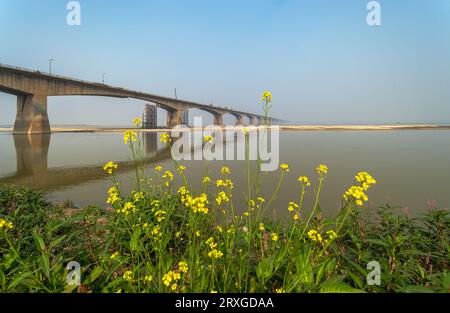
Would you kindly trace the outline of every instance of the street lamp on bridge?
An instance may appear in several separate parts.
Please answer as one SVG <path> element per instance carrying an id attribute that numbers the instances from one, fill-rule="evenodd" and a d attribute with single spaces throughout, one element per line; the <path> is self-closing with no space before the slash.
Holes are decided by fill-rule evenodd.
<path id="1" fill-rule="evenodd" d="M 105 84 L 105 75 L 108 73 L 103 72 L 102 75 L 102 84 Z"/>
<path id="2" fill-rule="evenodd" d="M 52 70 L 52 61 L 54 61 L 54 58 L 51 58 L 47 61 L 49 61 L 49 73 L 51 76 Z"/>

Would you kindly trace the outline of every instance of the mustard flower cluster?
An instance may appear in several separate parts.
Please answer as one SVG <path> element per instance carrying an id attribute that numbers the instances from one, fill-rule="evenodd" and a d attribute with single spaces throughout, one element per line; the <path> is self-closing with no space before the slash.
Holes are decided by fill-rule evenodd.
<path id="1" fill-rule="evenodd" d="M 171 142 L 171 138 L 170 135 L 166 133 L 162 133 L 160 136 L 160 141 L 164 143 L 169 143 Z"/>
<path id="2" fill-rule="evenodd" d="M 269 91 L 264 91 L 261 97 L 261 100 L 267 102 L 271 102 L 273 97 L 271 92 Z"/>
<path id="3" fill-rule="evenodd" d="M 312 229 L 310 230 L 309 230 L 307 234 L 310 239 L 315 242 L 322 242 L 323 240 L 322 236 L 321 235 L 317 230 Z"/>
<path id="4" fill-rule="evenodd" d="M 3 228 L 6 230 L 13 229 L 14 227 L 12 223 L 11 222 L 7 222 L 7 221 L 1 218 L 0 219 L 0 229 L 4 229 Z"/>
<path id="5" fill-rule="evenodd" d="M 230 199 L 227 194 L 223 191 L 222 191 L 220 192 L 219 192 L 216 198 L 216 202 L 219 206 L 223 203 L 227 203 L 231 200 Z"/>
<path id="6" fill-rule="evenodd" d="M 132 130 L 128 130 L 126 131 L 125 131 L 123 139 L 124 140 L 124 144 L 128 144 L 130 142 L 132 143 L 137 141 L 137 132 Z"/>
<path id="7" fill-rule="evenodd" d="M 207 214 L 209 210 L 207 206 L 209 203 L 207 195 L 204 193 L 197 197 L 194 197 L 190 195 L 189 191 L 185 186 L 181 186 L 178 190 L 178 192 L 180 195 L 181 202 L 188 208 L 189 208 L 195 213 L 202 213 Z"/>
<path id="8" fill-rule="evenodd" d="M 208 256 L 211 258 L 216 259 L 220 258 L 224 255 L 223 254 L 218 248 L 218 244 L 215 242 L 213 237 L 211 237 L 205 242 L 208 247 L 209 247 L 210 251 L 208 252 Z"/>
<path id="9" fill-rule="evenodd" d="M 122 213 L 126 216 L 130 214 L 130 213 L 134 213 L 136 212 L 136 208 L 134 204 L 131 202 L 126 202 L 123 206 L 122 208 L 117 209 L 117 213 Z"/>
<path id="10" fill-rule="evenodd" d="M 119 192 L 116 186 L 112 186 L 114 187 L 109 188 L 108 192 L 108 196 L 107 203 L 109 204 L 113 204 L 121 200 L 119 196 Z"/>
<path id="11" fill-rule="evenodd" d="M 112 174 L 114 170 L 116 170 L 118 167 L 119 166 L 115 163 L 111 161 L 108 162 L 104 165 L 103 170 L 107 172 L 108 174 Z"/>

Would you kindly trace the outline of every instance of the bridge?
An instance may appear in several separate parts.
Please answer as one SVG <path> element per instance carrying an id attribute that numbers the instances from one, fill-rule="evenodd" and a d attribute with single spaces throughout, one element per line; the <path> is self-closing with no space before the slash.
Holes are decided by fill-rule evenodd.
<path id="1" fill-rule="evenodd" d="M 50 125 L 47 110 L 47 97 L 52 96 L 97 96 L 121 98 L 132 98 L 150 102 L 167 111 L 167 126 L 171 128 L 182 124 L 182 116 L 185 111 L 192 108 L 203 110 L 213 115 L 214 125 L 223 126 L 223 114 L 230 114 L 236 117 L 236 125 L 244 125 L 244 116 L 249 118 L 250 124 L 257 125 L 262 121 L 263 116 L 224 107 L 216 106 L 151 94 L 112 86 L 101 83 L 91 82 L 12 66 L 0 64 L 0 91 L 17 96 L 17 112 L 13 132 L 17 134 L 27 134 L 50 133 Z"/>

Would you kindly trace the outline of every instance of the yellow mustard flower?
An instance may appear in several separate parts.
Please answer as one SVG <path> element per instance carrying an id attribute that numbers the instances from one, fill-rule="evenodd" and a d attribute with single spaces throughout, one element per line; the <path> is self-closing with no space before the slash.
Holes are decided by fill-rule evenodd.
<path id="1" fill-rule="evenodd" d="M 179 165 L 177 169 L 177 170 L 181 175 L 186 169 L 186 167 L 182 165 Z"/>
<path id="2" fill-rule="evenodd" d="M 187 273 L 188 269 L 188 264 L 186 262 L 182 261 L 178 263 L 179 269 L 180 272 L 183 273 Z"/>
<path id="3" fill-rule="evenodd" d="M 276 288 L 275 292 L 276 290 L 276 293 L 285 293 L 285 290 L 282 288 Z"/>
<path id="4" fill-rule="evenodd" d="M 128 214 L 132 213 L 136 212 L 136 208 L 134 204 L 130 202 L 126 202 L 122 208 L 123 209 L 118 209 L 117 213 L 123 213 L 125 215 L 130 215 Z"/>
<path id="5" fill-rule="evenodd" d="M 203 184 L 206 184 L 210 182 L 211 181 L 210 177 L 206 176 L 202 179 Z"/>
<path id="6" fill-rule="evenodd" d="M 155 212 L 154 215 L 157 221 L 158 222 L 162 222 L 165 218 L 165 214 L 166 216 L 167 212 L 163 210 L 159 210 Z"/>
<path id="7" fill-rule="evenodd" d="M 132 271 L 126 271 L 123 275 L 123 279 L 127 281 L 131 281 L 132 279 Z"/>
<path id="8" fill-rule="evenodd" d="M 119 252 L 117 251 L 113 253 L 110 257 L 111 261 L 112 260 L 116 259 L 119 255 Z"/>
<path id="9" fill-rule="evenodd" d="M 109 198 L 108 196 L 107 203 L 109 204 L 113 204 L 119 201 L 120 201 L 119 192 L 116 186 L 112 186 L 114 187 L 109 188 L 108 192 Z"/>
<path id="10" fill-rule="evenodd" d="M 160 141 L 164 143 L 168 143 L 168 142 L 170 143 L 171 142 L 171 138 L 169 134 L 165 133 L 162 133 L 160 136 Z"/>
<path id="11" fill-rule="evenodd" d="M 211 250 L 208 254 L 208 255 L 210 258 L 214 258 L 217 259 L 222 257 L 223 255 L 223 254 L 220 250 L 216 249 Z"/>
<path id="12" fill-rule="evenodd" d="M 208 142 L 213 140 L 213 137 L 210 135 L 205 135 L 203 138 L 204 142 Z"/>
<path id="13" fill-rule="evenodd" d="M 4 229 L 3 228 L 6 230 L 13 229 L 14 227 L 12 223 L 11 222 L 7 222 L 7 221 L 1 218 L 0 219 L 0 229 Z"/>
<path id="14" fill-rule="evenodd" d="M 165 286 L 169 286 L 173 279 L 173 271 L 169 271 L 168 273 L 164 274 L 162 280 Z"/>
<path id="15" fill-rule="evenodd" d="M 107 172 L 108 174 L 112 174 L 118 167 L 119 166 L 115 163 L 111 161 L 108 162 L 104 165 L 103 170 Z"/>
<path id="16" fill-rule="evenodd" d="M 300 176 L 298 179 L 298 181 L 302 184 L 306 186 L 310 186 L 311 185 L 308 177 L 306 176 Z"/>
<path id="17" fill-rule="evenodd" d="M 134 203 L 135 202 L 139 202 L 144 199 L 144 192 L 133 192 Z"/>
<path id="18" fill-rule="evenodd" d="M 157 171 L 160 172 L 163 170 L 163 167 L 159 165 L 157 167 L 156 165 L 154 169 Z"/>
<path id="19" fill-rule="evenodd" d="M 365 203 L 364 202 L 368 201 L 368 198 L 364 191 L 366 190 L 361 186 L 352 186 L 344 193 L 343 197 L 346 201 L 353 200 L 354 200 L 356 205 L 361 206 Z"/>
<path id="20" fill-rule="evenodd" d="M 265 229 L 265 225 L 262 223 L 260 223 L 259 225 L 259 229 L 258 227 L 259 231 L 264 231 Z"/>
<path id="21" fill-rule="evenodd" d="M 153 276 L 151 275 L 146 275 L 144 278 L 144 282 L 147 283 L 148 283 L 152 282 L 153 278 Z"/>
<path id="22" fill-rule="evenodd" d="M 337 237 L 337 235 L 335 231 L 333 230 L 329 230 L 325 233 L 327 234 L 329 239 L 332 240 L 336 239 Z"/>
<path id="23" fill-rule="evenodd" d="M 280 167 L 283 171 L 287 173 L 288 171 L 289 173 L 289 165 L 284 163 L 280 165 Z"/>
<path id="24" fill-rule="evenodd" d="M 269 102 L 271 102 L 273 97 L 272 96 L 271 92 L 269 91 L 264 91 L 261 97 L 262 101 Z"/>
<path id="25" fill-rule="evenodd" d="M 293 212 L 295 209 L 299 208 L 299 205 L 297 203 L 293 202 L 289 202 L 288 210 L 289 212 Z"/>
<path id="26" fill-rule="evenodd" d="M 272 233 L 271 236 L 272 241 L 276 241 L 274 242 L 278 241 L 279 237 L 278 238 L 278 234 L 274 233 Z"/>
<path id="27" fill-rule="evenodd" d="M 222 192 L 219 192 L 216 198 L 216 201 L 219 206 L 223 203 L 227 203 L 231 200 L 230 199 L 224 191 L 220 191 Z"/>
<path id="28" fill-rule="evenodd" d="M 130 142 L 132 143 L 137 141 L 137 133 L 135 131 L 131 130 L 128 130 L 124 132 L 123 141 L 124 139 L 124 144 L 128 144 Z"/>
<path id="29" fill-rule="evenodd" d="M 316 169 L 317 173 L 321 176 L 323 177 L 324 175 L 328 173 L 328 167 L 326 165 L 322 164 L 320 164 Z"/>
<path id="30" fill-rule="evenodd" d="M 229 168 L 224 166 L 224 167 L 221 168 L 221 173 L 224 174 L 230 174 L 230 169 Z"/>
<path id="31" fill-rule="evenodd" d="M 142 120 L 140 118 L 137 118 L 133 119 L 133 124 L 137 127 L 138 127 L 142 124 Z"/>
<path id="32" fill-rule="evenodd" d="M 310 229 L 312 230 L 309 230 L 307 234 L 308 234 L 308 236 L 312 241 L 317 242 L 322 242 L 322 237 L 320 233 L 316 230 Z"/>
<path id="33" fill-rule="evenodd" d="M 359 172 L 355 177 L 356 180 L 360 183 L 361 183 L 361 187 L 366 191 L 370 188 L 371 185 L 376 184 L 376 180 L 370 174 L 366 172 Z"/>

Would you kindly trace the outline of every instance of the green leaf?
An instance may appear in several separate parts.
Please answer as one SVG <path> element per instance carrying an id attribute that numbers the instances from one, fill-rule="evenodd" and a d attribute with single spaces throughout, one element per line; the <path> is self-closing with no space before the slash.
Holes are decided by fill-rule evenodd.
<path id="1" fill-rule="evenodd" d="M 260 261 L 257 267 L 256 271 L 259 278 L 265 279 L 269 278 L 272 275 L 274 267 L 274 258 L 275 257 L 271 256 Z"/>
<path id="2" fill-rule="evenodd" d="M 12 282 L 8 285 L 8 289 L 12 289 L 17 286 L 23 281 L 33 274 L 30 272 L 24 272 L 13 279 Z"/>
<path id="3" fill-rule="evenodd" d="M 132 235 L 130 241 L 130 250 L 133 251 L 137 251 L 138 249 L 138 245 L 140 237 L 141 234 L 139 230 L 135 230 Z"/>
<path id="4" fill-rule="evenodd" d="M 364 293 L 364 291 L 356 288 L 352 287 L 344 282 L 342 281 L 342 277 L 338 277 L 329 280 L 321 284 L 319 291 L 322 293 Z"/>
<path id="5" fill-rule="evenodd" d="M 35 232 L 32 233 L 32 234 L 35 241 L 38 247 L 41 252 L 45 250 L 45 244 L 41 236 Z"/>
<path id="6" fill-rule="evenodd" d="M 302 253 L 301 253 L 297 255 L 296 260 L 296 266 L 297 274 L 299 278 L 301 283 L 306 284 L 311 283 L 314 281 L 314 277 L 312 267 L 307 256 Z"/>
<path id="7" fill-rule="evenodd" d="M 42 270 L 47 278 L 50 279 L 50 262 L 48 254 L 44 254 L 39 258 L 39 262 L 41 270 Z"/>
<path id="8" fill-rule="evenodd" d="M 95 267 L 93 271 L 91 273 L 89 277 L 89 282 L 91 283 L 95 281 L 103 272 L 103 268 L 99 266 L 98 266 L 96 267 Z"/>
<path id="9" fill-rule="evenodd" d="M 383 241 L 379 239 L 366 239 L 366 242 L 371 243 L 375 245 L 376 245 L 388 248 L 390 247 L 390 245 Z"/>

